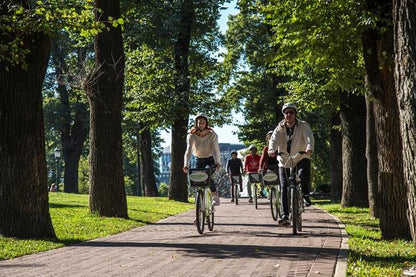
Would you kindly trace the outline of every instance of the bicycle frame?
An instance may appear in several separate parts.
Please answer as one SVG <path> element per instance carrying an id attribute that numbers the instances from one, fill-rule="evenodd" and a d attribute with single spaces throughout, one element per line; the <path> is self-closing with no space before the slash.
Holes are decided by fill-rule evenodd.
<path id="1" fill-rule="evenodd" d="M 240 180 L 240 175 L 232 175 L 231 177 L 232 183 L 232 187 L 234 191 L 234 194 L 235 204 L 238 205 L 239 192 Z"/>
<path id="2" fill-rule="evenodd" d="M 256 210 L 258 207 L 258 195 L 257 195 L 259 191 L 259 185 L 261 185 L 262 179 L 261 181 L 261 176 L 259 173 L 255 172 L 250 172 L 249 175 L 250 184 L 252 187 L 252 191 L 255 207 Z"/>
<path id="3" fill-rule="evenodd" d="M 298 157 L 300 155 L 306 154 L 306 151 L 300 151 L 293 155 L 290 155 L 286 153 L 276 153 L 279 155 L 285 155 L 289 158 L 285 164 L 290 163 L 290 174 L 288 180 L 288 200 L 290 215 L 290 219 L 292 223 L 293 234 L 297 234 L 298 231 L 302 231 L 302 213 L 304 210 L 303 195 L 299 177 L 296 173 L 296 165 L 294 162 Z"/>
<path id="4" fill-rule="evenodd" d="M 263 172 L 263 176 L 262 181 L 263 181 L 263 185 L 268 188 L 269 194 L 270 206 L 273 220 L 276 221 L 280 215 L 280 206 L 281 208 L 280 197 L 281 194 L 280 189 L 280 185 L 277 173 L 271 170 L 267 170 L 269 171 Z"/>
<path id="5" fill-rule="evenodd" d="M 209 186 L 212 180 L 212 167 L 207 167 L 204 169 L 200 169 L 196 168 L 188 170 L 188 181 L 190 184 L 190 186 L 195 188 L 195 199 L 196 221 L 197 229 L 200 234 L 204 232 L 205 219 L 207 222 L 209 230 L 213 231 L 214 221 L 214 211 L 212 203 L 212 193 Z"/>

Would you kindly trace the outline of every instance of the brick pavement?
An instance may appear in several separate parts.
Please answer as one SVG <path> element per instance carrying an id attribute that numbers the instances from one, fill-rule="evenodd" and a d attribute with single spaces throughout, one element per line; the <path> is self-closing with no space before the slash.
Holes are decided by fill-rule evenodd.
<path id="1" fill-rule="evenodd" d="M 203 235 L 199 234 L 192 223 L 195 215 L 194 210 L 170 217 L 155 224 L 137 228 L 133 230 L 71 246 L 0 262 L 0 276 L 166 276 L 173 277 L 182 276 L 209 277 L 247 276 L 345 276 L 347 247 L 345 231 L 342 224 L 329 214 L 312 206 L 307 208 L 304 214 L 303 229 L 298 235 L 292 235 L 292 228 L 278 226 L 271 216 L 269 205 L 267 199 L 259 199 L 259 207 L 257 211 L 252 204 L 247 203 L 247 199 L 241 199 L 239 206 L 229 203 L 229 199 L 222 199 L 222 205 L 216 208 L 214 232 L 208 231 L 207 225 Z"/>

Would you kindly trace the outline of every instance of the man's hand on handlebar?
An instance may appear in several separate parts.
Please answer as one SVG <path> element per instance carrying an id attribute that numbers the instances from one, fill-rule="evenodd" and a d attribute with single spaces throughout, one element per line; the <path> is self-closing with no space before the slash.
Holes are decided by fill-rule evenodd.
<path id="1" fill-rule="evenodd" d="M 183 169 L 184 173 L 187 174 L 188 172 L 188 166 L 184 166 Z"/>

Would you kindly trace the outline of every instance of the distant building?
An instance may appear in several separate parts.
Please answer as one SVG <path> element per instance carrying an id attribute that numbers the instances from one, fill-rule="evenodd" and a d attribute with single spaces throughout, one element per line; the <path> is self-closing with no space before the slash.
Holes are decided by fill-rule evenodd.
<path id="1" fill-rule="evenodd" d="M 165 147 L 161 156 L 159 159 L 159 165 L 160 173 L 157 179 L 158 185 L 163 182 L 164 183 L 169 184 L 170 174 L 171 159 L 171 155 L 170 146 Z M 225 167 L 228 160 L 231 156 L 231 151 L 234 150 L 238 151 L 245 148 L 246 146 L 242 144 L 219 143 L 221 160 L 221 167 Z M 190 163 L 193 164 L 193 158 Z"/>

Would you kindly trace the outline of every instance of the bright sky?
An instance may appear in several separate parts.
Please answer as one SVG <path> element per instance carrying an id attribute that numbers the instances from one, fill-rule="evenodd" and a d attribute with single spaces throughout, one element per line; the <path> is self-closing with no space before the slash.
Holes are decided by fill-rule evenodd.
<path id="1" fill-rule="evenodd" d="M 237 135 L 232 133 L 235 132 L 239 129 L 233 125 L 226 125 L 221 128 L 213 126 L 213 128 L 217 134 L 219 139 L 219 143 L 230 143 L 234 144 L 241 143 L 238 139 Z M 227 28 L 227 24 L 226 23 L 228 19 L 228 15 L 233 15 L 238 13 L 238 9 L 235 9 L 236 4 L 236 0 L 232 0 L 231 2 L 224 5 L 227 9 L 222 10 L 222 14 L 219 20 L 219 24 L 221 32 L 225 32 Z M 163 147 L 170 146 L 171 142 L 171 136 L 170 132 L 162 132 L 161 135 L 165 142 L 161 144 Z M 243 116 L 240 114 L 235 114 L 233 124 L 243 123 Z"/>

